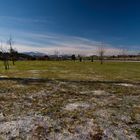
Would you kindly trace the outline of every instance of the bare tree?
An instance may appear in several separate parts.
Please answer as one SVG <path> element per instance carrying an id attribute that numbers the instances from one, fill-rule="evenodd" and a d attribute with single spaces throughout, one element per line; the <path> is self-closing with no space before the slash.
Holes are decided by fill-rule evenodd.
<path id="1" fill-rule="evenodd" d="M 10 50 L 10 57 L 13 64 L 14 66 L 15 64 L 15 60 L 16 62 L 18 51 L 17 53 L 16 49 L 10 48 L 9 52 Z"/>
<path id="2" fill-rule="evenodd" d="M 121 50 L 121 54 L 123 58 L 124 62 L 125 61 L 127 54 L 127 49 L 123 48 Z"/>
<path id="3" fill-rule="evenodd" d="M 101 44 L 98 48 L 98 52 L 100 63 L 101 64 L 103 64 L 104 56 L 105 52 L 105 48 L 103 44 L 101 42 Z"/>
<path id="4" fill-rule="evenodd" d="M 8 49 L 3 47 L 2 44 L 2 42 L 0 48 L 0 49 L 2 53 L 2 59 L 4 63 L 3 62 L 5 69 L 5 70 L 9 69 L 9 64 L 8 59 L 9 61 L 9 56 Z"/>
<path id="5" fill-rule="evenodd" d="M 58 50 L 55 50 L 54 53 L 55 58 L 56 56 L 56 60 L 59 60 L 59 56 L 60 54 Z"/>
<path id="6" fill-rule="evenodd" d="M 82 62 L 82 56 L 80 55 L 78 55 L 79 61 Z"/>
<path id="7" fill-rule="evenodd" d="M 13 64 L 14 65 L 15 65 L 15 61 L 16 59 L 17 53 L 16 49 L 13 48 L 13 44 L 14 42 L 11 36 L 10 37 L 7 42 L 10 47 L 9 51 L 11 60 Z"/>

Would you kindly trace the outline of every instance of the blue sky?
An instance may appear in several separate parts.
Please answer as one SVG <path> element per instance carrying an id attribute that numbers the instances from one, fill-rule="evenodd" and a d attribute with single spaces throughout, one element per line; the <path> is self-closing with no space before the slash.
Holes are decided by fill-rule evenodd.
<path id="1" fill-rule="evenodd" d="M 140 51 L 140 4 L 139 0 L 0 0 L 0 39 L 2 42 L 6 42 L 11 34 L 14 41 L 14 46 L 20 51 L 38 51 L 48 53 L 52 53 L 57 50 L 63 53 L 87 53 L 95 52 L 102 42 L 110 51 L 114 51 L 118 52 L 117 48 L 125 48 L 131 50 Z"/>

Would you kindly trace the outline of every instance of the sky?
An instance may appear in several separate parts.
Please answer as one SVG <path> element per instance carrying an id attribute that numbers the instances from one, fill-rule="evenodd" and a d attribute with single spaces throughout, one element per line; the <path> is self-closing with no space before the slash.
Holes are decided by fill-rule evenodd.
<path id="1" fill-rule="evenodd" d="M 32 51 L 36 51 L 41 52 L 48 54 L 52 54 L 57 51 L 61 54 L 79 54 L 88 55 L 96 53 L 98 48 L 102 46 L 107 50 L 107 53 L 115 54 L 120 52 L 120 50 L 125 49 L 129 51 L 140 52 L 140 0 L 0 0 L 0 40 L 3 46 L 7 48 L 7 39 L 11 36 L 14 42 L 13 46 L 20 52 Z"/>

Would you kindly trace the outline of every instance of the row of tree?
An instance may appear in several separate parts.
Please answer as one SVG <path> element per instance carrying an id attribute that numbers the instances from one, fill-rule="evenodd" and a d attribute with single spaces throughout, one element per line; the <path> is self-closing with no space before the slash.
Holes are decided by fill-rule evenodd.
<path id="1" fill-rule="evenodd" d="M 105 48 L 101 46 L 101 47 L 98 48 L 98 52 L 96 53 L 98 53 L 98 57 L 100 61 L 101 64 L 103 64 L 104 57 L 105 49 Z M 76 56 L 73 54 L 71 58 L 73 58 L 71 59 L 75 61 L 76 60 Z M 82 60 L 82 56 L 78 55 L 78 58 L 81 63 Z M 94 56 L 92 54 L 91 58 L 91 62 L 95 61 L 94 60 Z"/>
<path id="2" fill-rule="evenodd" d="M 78 55 L 77 57 L 74 53 L 72 56 L 66 56 L 66 55 L 62 57 L 59 56 L 59 52 L 57 51 L 53 57 L 47 55 L 41 56 L 31 56 L 26 54 L 20 53 L 18 53 L 16 49 L 13 48 L 14 41 L 13 41 L 12 37 L 10 37 L 7 42 L 8 46 L 9 49 L 5 48 L 1 42 L 0 51 L 0 58 L 3 62 L 4 66 L 6 70 L 9 69 L 9 60 L 12 61 L 12 64 L 15 65 L 15 61 L 18 60 L 65 60 L 70 59 L 74 61 L 79 60 L 81 63 L 83 59 L 82 55 Z M 103 63 L 105 57 L 104 53 L 105 55 L 106 50 L 104 46 L 102 45 L 101 44 L 98 48 L 97 53 L 98 53 L 97 57 L 96 55 L 91 55 L 93 56 L 88 57 L 91 61 L 92 62 L 93 62 L 95 58 L 96 59 L 100 60 L 100 64 L 104 64 Z M 123 57 L 125 59 L 126 55 L 127 57 L 126 52 L 128 50 L 123 49 L 122 53 L 123 54 L 117 57 Z M 112 57 L 113 60 L 113 59 L 117 56 L 113 56 L 115 57 Z"/>

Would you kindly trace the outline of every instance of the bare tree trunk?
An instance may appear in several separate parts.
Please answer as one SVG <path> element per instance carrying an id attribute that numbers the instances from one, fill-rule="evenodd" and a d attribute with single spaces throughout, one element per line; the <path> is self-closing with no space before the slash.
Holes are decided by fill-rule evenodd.
<path id="1" fill-rule="evenodd" d="M 0 49 L 2 53 L 2 58 L 5 70 L 9 69 L 9 64 L 8 59 L 9 61 L 9 55 L 8 50 L 3 48 L 2 46 L 2 42 L 1 45 Z"/>
<path id="2" fill-rule="evenodd" d="M 103 64 L 104 57 L 105 49 L 103 46 L 103 45 L 102 43 L 100 47 L 99 45 L 98 52 L 99 56 L 100 64 Z"/>
<path id="3" fill-rule="evenodd" d="M 7 69 L 9 69 L 9 63 L 7 59 Z"/>
<path id="4" fill-rule="evenodd" d="M 101 54 L 100 59 L 100 64 L 103 64 L 103 56 Z"/>
<path id="5" fill-rule="evenodd" d="M 6 71 L 7 69 L 6 61 L 4 59 L 4 65 Z"/>
<path id="6" fill-rule="evenodd" d="M 14 65 L 15 65 L 15 61 L 17 53 L 17 52 L 14 48 L 13 50 L 12 44 L 13 46 L 13 40 L 11 36 L 7 42 L 8 43 L 10 47 L 9 52 L 10 50 L 9 54 L 10 52 L 10 57 L 13 64 Z"/>
<path id="7" fill-rule="evenodd" d="M 12 61 L 13 65 L 15 65 L 15 60 L 13 58 Z"/>
<path id="8" fill-rule="evenodd" d="M 93 62 L 93 56 L 91 56 L 91 62 Z"/>
<path id="9" fill-rule="evenodd" d="M 9 69 L 9 65 L 8 60 L 4 60 L 4 64 L 5 70 Z"/>

